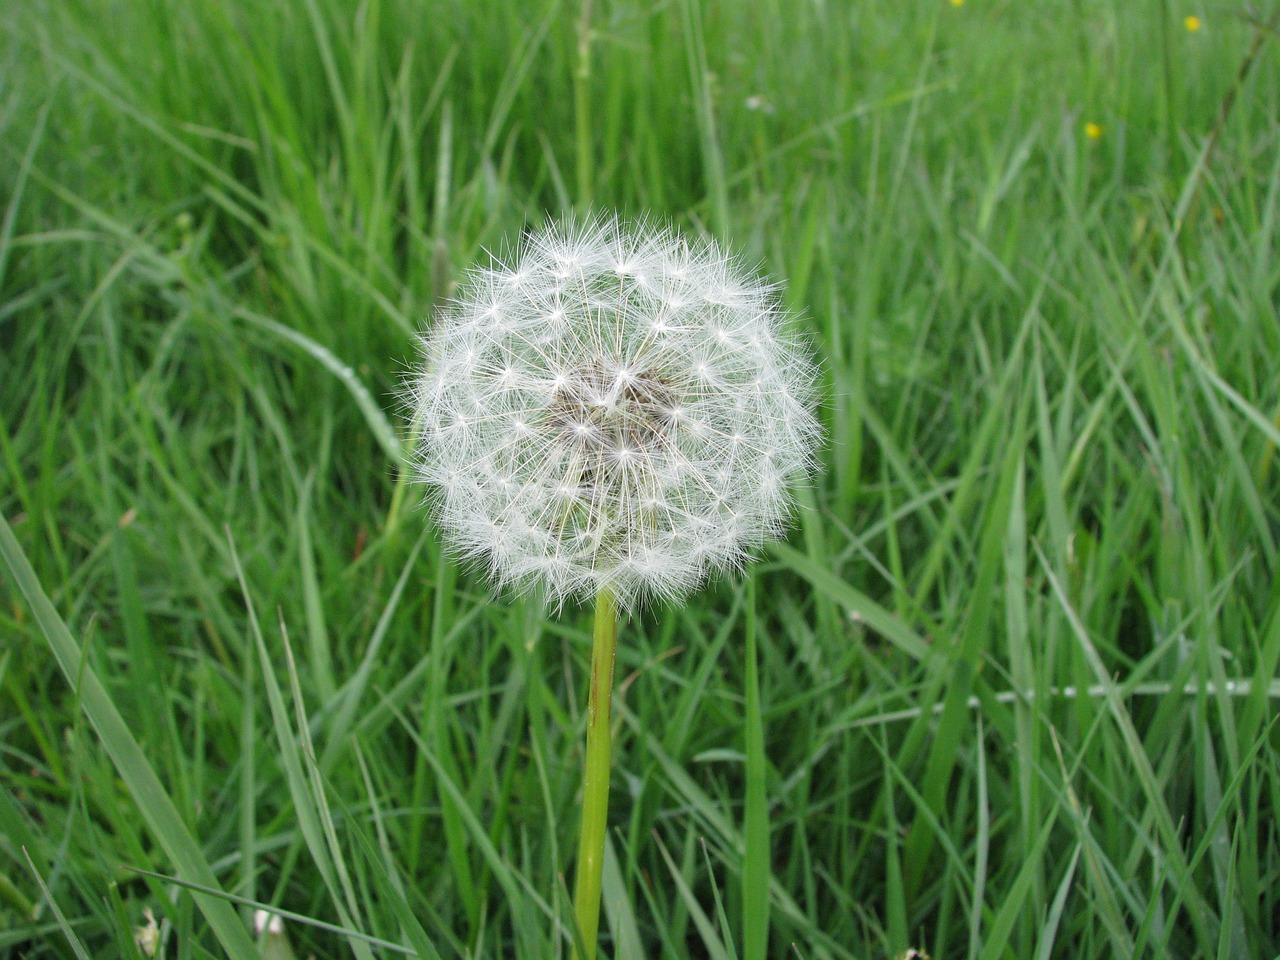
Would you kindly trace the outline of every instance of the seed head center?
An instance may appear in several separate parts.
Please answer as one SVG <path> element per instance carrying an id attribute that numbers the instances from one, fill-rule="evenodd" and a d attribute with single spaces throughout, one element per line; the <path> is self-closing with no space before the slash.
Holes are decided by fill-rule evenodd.
<path id="1" fill-rule="evenodd" d="M 670 431 L 677 404 L 671 388 L 657 372 L 628 365 L 598 361 L 575 368 L 555 386 L 550 403 L 551 422 L 558 430 L 563 441 L 583 453 L 621 455 L 624 459 L 653 449 Z"/>

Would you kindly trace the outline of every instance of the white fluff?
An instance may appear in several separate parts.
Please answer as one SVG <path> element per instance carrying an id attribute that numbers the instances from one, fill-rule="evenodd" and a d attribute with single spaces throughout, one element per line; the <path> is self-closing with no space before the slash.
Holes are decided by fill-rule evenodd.
<path id="1" fill-rule="evenodd" d="M 528 234 L 508 261 L 472 271 L 423 343 L 425 362 L 411 382 L 415 419 L 421 430 L 415 475 L 433 487 L 432 506 L 452 548 L 483 563 L 494 580 L 524 589 L 543 585 L 553 603 L 610 590 L 624 609 L 645 598 L 681 598 L 715 570 L 740 566 L 754 547 L 781 534 L 793 503 L 787 485 L 808 473 L 820 429 L 811 411 L 816 370 L 802 346 L 783 331 L 785 315 L 770 284 L 744 270 L 710 241 L 690 242 L 672 230 L 609 219 Z"/>

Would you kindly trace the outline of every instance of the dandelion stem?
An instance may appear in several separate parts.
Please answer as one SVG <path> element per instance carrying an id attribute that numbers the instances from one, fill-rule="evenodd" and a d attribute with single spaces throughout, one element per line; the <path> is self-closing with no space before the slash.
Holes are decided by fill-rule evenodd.
<path id="1" fill-rule="evenodd" d="M 574 950 L 575 960 L 594 960 L 596 953 L 610 777 L 611 755 L 610 709 L 617 633 L 617 609 L 615 596 L 605 588 L 596 595 L 591 672 L 588 700 L 588 720 L 583 788 L 583 806 L 575 885 L 575 914 L 581 939 L 581 950 Z"/>

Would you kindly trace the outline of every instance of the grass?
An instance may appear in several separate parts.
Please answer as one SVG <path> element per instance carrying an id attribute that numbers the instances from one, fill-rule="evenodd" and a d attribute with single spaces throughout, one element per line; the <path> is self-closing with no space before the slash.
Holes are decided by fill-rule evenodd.
<path id="1" fill-rule="evenodd" d="M 1231 3 L 1185 11 L 1164 3 L 624 3 L 226 3 L 5 2 L 0 104 L 0 890 L 0 956 L 141 956 L 133 932 L 154 911 L 164 957 L 568 957 L 572 864 L 591 615 L 499 597 L 442 553 L 398 467 L 405 441 L 396 396 L 422 322 L 464 267 L 532 222 L 591 204 L 714 232 L 776 276 L 824 363 L 828 444 L 793 533 L 741 578 L 721 581 L 682 608 L 648 610 L 622 627 L 601 953 L 609 957 L 871 960 L 917 947 L 940 959 L 1280 956 L 1280 577 L 1280 257 L 1280 69 L 1275 30 Z M 255 904 L 281 912 L 285 933 L 251 942 Z"/>

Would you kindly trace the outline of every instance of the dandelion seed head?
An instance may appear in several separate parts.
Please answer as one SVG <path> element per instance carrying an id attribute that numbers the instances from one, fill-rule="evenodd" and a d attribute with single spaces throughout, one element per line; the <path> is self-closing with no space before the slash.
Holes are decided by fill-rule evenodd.
<path id="1" fill-rule="evenodd" d="M 782 533 L 793 506 L 790 487 L 809 473 L 821 431 L 813 414 L 816 370 L 803 344 L 790 334 L 774 286 L 745 270 L 711 241 L 693 241 L 670 229 L 606 219 L 530 232 L 506 261 L 471 271 L 423 341 L 424 362 L 410 384 L 415 423 L 421 426 L 415 477 L 426 484 L 438 524 L 456 553 L 480 563 L 494 580 L 521 589 L 543 588 L 553 602 L 585 598 L 607 588 L 625 609 L 647 599 L 676 599 L 689 593 L 715 571 L 740 567 L 757 547 Z"/>

